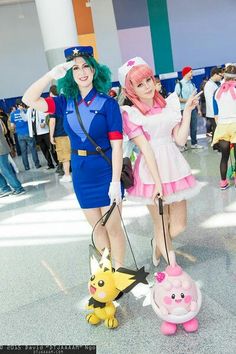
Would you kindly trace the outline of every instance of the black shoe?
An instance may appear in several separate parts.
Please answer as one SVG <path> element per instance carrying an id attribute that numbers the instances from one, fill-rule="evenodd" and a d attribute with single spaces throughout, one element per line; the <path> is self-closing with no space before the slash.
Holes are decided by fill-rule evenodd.
<path id="1" fill-rule="evenodd" d="M 11 194 L 14 195 L 21 195 L 26 193 L 26 191 L 23 187 L 21 190 L 17 191 L 16 190 Z"/>
<path id="2" fill-rule="evenodd" d="M 42 167 L 43 166 L 40 165 L 36 166 L 36 169 L 38 169 Z"/>
<path id="3" fill-rule="evenodd" d="M 65 174 L 63 170 L 62 170 L 58 172 L 58 176 L 64 176 L 64 174 Z"/>
<path id="4" fill-rule="evenodd" d="M 62 163 L 59 163 L 57 166 L 56 171 L 54 172 L 59 173 L 62 171 L 63 171 L 63 167 Z"/>
<path id="5" fill-rule="evenodd" d="M 48 166 L 47 169 L 47 170 L 56 168 L 54 166 L 53 164 L 52 166 Z"/>
<path id="6" fill-rule="evenodd" d="M 29 168 L 31 167 L 29 167 L 25 168 L 26 171 L 31 169 Z"/>

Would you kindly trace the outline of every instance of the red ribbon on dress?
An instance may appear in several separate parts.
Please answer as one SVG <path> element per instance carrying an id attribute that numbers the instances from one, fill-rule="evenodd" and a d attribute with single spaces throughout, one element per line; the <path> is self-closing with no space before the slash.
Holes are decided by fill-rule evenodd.
<path id="1" fill-rule="evenodd" d="M 236 81 L 228 81 L 224 83 L 223 83 L 220 88 L 217 94 L 216 98 L 219 99 L 221 98 L 222 93 L 227 92 L 229 89 L 231 94 L 231 95 L 234 100 L 236 99 L 236 94 L 235 89 L 236 85 Z"/>

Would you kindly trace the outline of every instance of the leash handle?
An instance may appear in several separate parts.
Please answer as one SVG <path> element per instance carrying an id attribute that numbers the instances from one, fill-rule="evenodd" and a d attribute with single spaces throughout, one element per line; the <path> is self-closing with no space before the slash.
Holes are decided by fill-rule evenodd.
<path id="1" fill-rule="evenodd" d="M 114 201 L 107 213 L 104 220 L 102 221 L 101 225 L 104 226 L 105 226 L 108 220 L 116 205 L 116 204 Z"/>
<path id="2" fill-rule="evenodd" d="M 164 214 L 163 209 L 163 201 L 161 197 L 160 199 L 160 195 L 159 192 L 157 196 L 158 196 L 159 213 L 161 215 L 163 215 Z"/>
<path id="3" fill-rule="evenodd" d="M 170 263 L 168 251 L 166 235 L 165 231 L 164 216 L 163 202 L 162 197 L 161 199 L 159 192 L 157 195 L 158 199 L 159 213 L 161 215 L 162 223 L 163 235 L 164 239 L 165 249 L 168 263 L 170 266 Z"/>

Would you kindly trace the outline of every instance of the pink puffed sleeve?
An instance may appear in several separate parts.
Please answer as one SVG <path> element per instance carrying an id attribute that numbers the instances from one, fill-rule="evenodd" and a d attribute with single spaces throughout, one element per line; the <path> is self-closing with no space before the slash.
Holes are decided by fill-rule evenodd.
<path id="1" fill-rule="evenodd" d="M 135 124 L 131 122 L 130 123 L 129 117 L 127 112 L 123 111 L 122 115 L 123 121 L 123 129 L 124 133 L 128 136 L 129 139 L 132 139 L 138 136 L 143 135 L 144 135 L 144 132 L 141 126 Z"/>

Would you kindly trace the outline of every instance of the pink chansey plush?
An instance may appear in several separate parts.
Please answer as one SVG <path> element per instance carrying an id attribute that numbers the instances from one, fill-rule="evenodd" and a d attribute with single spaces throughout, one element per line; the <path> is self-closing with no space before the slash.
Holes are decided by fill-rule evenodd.
<path id="1" fill-rule="evenodd" d="M 151 303 L 154 310 L 163 321 L 161 328 L 161 332 L 165 335 L 172 335 L 176 333 L 177 328 L 177 324 L 182 324 L 184 328 L 187 332 L 195 332 L 198 328 L 198 322 L 196 316 L 200 309 L 202 299 L 199 286 L 180 266 L 176 264 L 174 252 L 170 252 L 170 261 L 171 265 L 167 266 L 166 270 L 155 274 L 155 278 L 156 280 L 151 293 Z"/>

